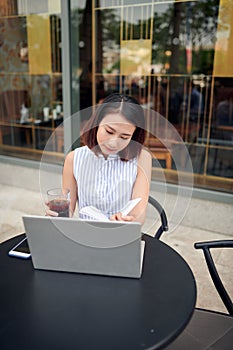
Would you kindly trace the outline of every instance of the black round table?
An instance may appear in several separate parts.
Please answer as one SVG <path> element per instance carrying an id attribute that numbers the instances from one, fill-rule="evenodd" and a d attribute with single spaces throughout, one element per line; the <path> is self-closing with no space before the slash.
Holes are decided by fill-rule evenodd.
<path id="1" fill-rule="evenodd" d="M 196 296 L 196 284 L 192 273 L 186 262 L 171 248 L 160 241 L 146 235 L 142 236 L 146 243 L 142 279 L 137 279 L 101 276 L 82 274 L 34 270 L 31 259 L 25 260 L 8 256 L 8 251 L 23 238 L 23 234 L 0 244 L 0 339 L 1 349 L 41 349 L 46 349 L 116 350 L 159 349 L 164 348 L 176 338 L 186 326 L 192 315 L 195 306 Z"/>

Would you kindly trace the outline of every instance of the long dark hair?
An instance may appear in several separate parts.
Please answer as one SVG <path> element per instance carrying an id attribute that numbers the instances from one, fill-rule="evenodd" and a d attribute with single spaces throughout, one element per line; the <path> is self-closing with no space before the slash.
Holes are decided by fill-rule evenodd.
<path id="1" fill-rule="evenodd" d="M 116 114 L 116 122 L 119 114 L 123 116 L 131 123 L 136 127 L 129 144 L 123 150 L 118 153 L 121 159 L 126 161 L 140 155 L 141 150 L 144 142 L 146 134 L 145 129 L 145 123 L 144 112 L 138 101 L 133 97 L 120 94 L 114 93 L 105 98 L 103 102 L 98 106 L 95 112 L 87 122 L 84 128 L 84 131 L 82 137 L 83 143 L 85 144 L 92 150 L 97 154 L 101 152 L 97 142 L 97 133 L 99 125 L 105 116 L 109 114 Z"/>

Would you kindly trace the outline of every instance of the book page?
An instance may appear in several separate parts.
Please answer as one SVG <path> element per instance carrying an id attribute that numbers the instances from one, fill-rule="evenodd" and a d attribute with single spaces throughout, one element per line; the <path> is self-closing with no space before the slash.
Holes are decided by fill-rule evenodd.
<path id="1" fill-rule="evenodd" d="M 128 215 L 131 211 L 141 200 L 141 198 L 137 198 L 132 200 L 131 200 L 122 208 L 120 212 L 121 212 L 123 216 L 124 216 Z"/>
<path id="2" fill-rule="evenodd" d="M 93 206 L 86 206 L 88 207 L 83 207 L 79 212 L 82 214 L 92 217 L 94 219 L 104 221 L 111 221 L 106 217 L 107 216 L 100 211 L 100 210 Z M 124 217 L 125 216 L 141 201 L 141 198 L 137 198 L 132 200 L 130 200 L 120 211 Z"/>
<path id="3" fill-rule="evenodd" d="M 90 216 L 91 217 L 94 219 L 104 221 L 109 221 L 109 220 L 100 210 L 93 206 L 86 206 L 88 207 L 83 207 L 79 212 L 79 213 Z"/>

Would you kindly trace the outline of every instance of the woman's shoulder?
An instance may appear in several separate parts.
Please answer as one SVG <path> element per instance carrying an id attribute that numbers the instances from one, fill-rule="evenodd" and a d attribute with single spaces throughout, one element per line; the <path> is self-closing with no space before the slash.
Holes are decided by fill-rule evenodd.
<path id="1" fill-rule="evenodd" d="M 142 149 L 138 158 L 138 163 L 143 162 L 151 162 L 152 158 L 151 154 L 149 150 L 145 148 L 142 148 Z"/>
<path id="2" fill-rule="evenodd" d="M 79 155 L 87 152 L 88 150 L 87 151 L 87 146 L 81 146 L 83 147 L 79 147 L 70 152 L 66 155 L 66 160 L 72 160 Z"/>
<path id="3" fill-rule="evenodd" d="M 83 153 L 88 152 L 89 148 L 85 145 L 86 146 L 83 146 L 75 148 L 76 149 L 72 152 L 79 153 Z"/>
<path id="4" fill-rule="evenodd" d="M 72 151 L 68 153 L 65 158 L 65 163 L 69 163 L 73 161 L 74 157 L 74 155 L 75 151 Z"/>
<path id="5" fill-rule="evenodd" d="M 92 159 L 94 154 L 89 148 L 88 146 L 83 146 L 76 148 L 73 152 L 73 159 L 75 164 L 79 163 L 82 164 L 85 160 L 85 162 L 94 160 Z"/>
<path id="6" fill-rule="evenodd" d="M 82 147 L 77 147 L 73 152 L 75 153 L 73 153 L 75 158 L 84 156 L 84 155 L 86 156 L 89 152 L 90 154 L 90 151 L 88 147 L 86 146 L 80 146 Z"/>
<path id="7" fill-rule="evenodd" d="M 143 148 L 139 156 L 138 161 L 138 165 L 137 170 L 138 168 L 138 174 L 146 174 L 148 181 L 150 182 L 152 166 L 152 157 L 150 151 L 144 148 Z"/>

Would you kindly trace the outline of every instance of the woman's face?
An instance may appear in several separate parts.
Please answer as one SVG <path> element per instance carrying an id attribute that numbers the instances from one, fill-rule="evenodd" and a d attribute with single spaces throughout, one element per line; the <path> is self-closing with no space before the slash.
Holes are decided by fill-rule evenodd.
<path id="1" fill-rule="evenodd" d="M 122 115 L 111 113 L 113 114 L 107 114 L 102 120 L 99 125 L 97 133 L 97 141 L 102 153 L 106 156 L 117 153 L 124 149 L 129 143 L 136 128 L 132 123 L 131 123 Z"/>

